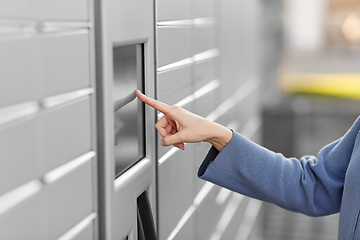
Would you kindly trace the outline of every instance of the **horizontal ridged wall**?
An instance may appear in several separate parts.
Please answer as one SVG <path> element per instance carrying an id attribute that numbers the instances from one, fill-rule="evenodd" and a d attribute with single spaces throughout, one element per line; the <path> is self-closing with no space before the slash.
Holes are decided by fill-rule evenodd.
<path id="1" fill-rule="evenodd" d="M 258 76 L 257 57 L 258 48 L 257 39 L 259 6 L 257 2 L 241 0 L 235 1 L 199 0 L 173 1 L 157 0 L 157 98 L 170 105 L 177 105 L 231 128 L 256 141 L 260 141 L 259 131 L 261 127 L 259 93 L 261 83 Z M 159 221 L 159 239 L 251 239 L 254 228 L 258 229 L 256 222 L 261 205 L 259 201 L 248 198 L 197 178 L 197 169 L 211 146 L 202 142 L 195 144 L 186 144 L 184 152 L 174 147 L 158 147 L 158 199 Z"/>
<path id="2" fill-rule="evenodd" d="M 76 1 L 46 1 L 6 0 L 0 2 L 0 63 L 1 67 L 0 80 L 0 151 L 1 155 L 0 170 L 0 239 L 75 239 L 95 239 L 97 228 L 97 190 L 96 175 L 95 127 L 93 52 L 92 2 L 86 0 Z"/>

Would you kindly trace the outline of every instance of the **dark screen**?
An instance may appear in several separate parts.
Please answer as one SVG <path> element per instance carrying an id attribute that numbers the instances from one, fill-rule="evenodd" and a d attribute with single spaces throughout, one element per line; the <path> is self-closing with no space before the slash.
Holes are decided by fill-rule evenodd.
<path id="1" fill-rule="evenodd" d="M 115 147 L 114 145 L 115 176 L 118 176 L 134 164 L 139 160 L 144 157 L 145 153 L 144 144 L 145 137 L 144 136 L 144 104 L 136 98 L 135 90 L 138 89 L 143 92 L 144 73 L 143 58 L 143 44 L 135 44 L 137 45 L 122 46 L 113 48 L 114 76 L 113 90 L 114 112 L 114 139 Z"/>

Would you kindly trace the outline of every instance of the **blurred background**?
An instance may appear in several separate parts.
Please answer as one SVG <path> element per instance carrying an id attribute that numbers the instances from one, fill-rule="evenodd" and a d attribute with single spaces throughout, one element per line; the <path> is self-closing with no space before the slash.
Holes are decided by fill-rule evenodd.
<path id="1" fill-rule="evenodd" d="M 264 87 L 263 104 L 263 144 L 270 149 L 280 152 L 289 157 L 294 156 L 299 158 L 304 155 L 316 155 L 321 147 L 341 137 L 352 124 L 359 114 L 360 80 L 360 48 L 360 1 L 354 0 L 318 0 L 312 1 L 290 0 L 283 1 L 262 1 L 264 6 L 263 11 L 264 20 L 263 24 L 265 36 L 265 56 L 261 62 Z M 263 207 L 264 225 L 264 239 L 337 239 L 338 214 L 330 216 L 318 218 L 307 217 L 303 215 L 289 212 L 266 203 Z"/>

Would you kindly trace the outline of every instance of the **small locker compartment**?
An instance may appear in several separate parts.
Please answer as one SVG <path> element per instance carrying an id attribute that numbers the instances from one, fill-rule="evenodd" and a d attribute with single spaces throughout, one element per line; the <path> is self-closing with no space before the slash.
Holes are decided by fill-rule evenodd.
<path id="1" fill-rule="evenodd" d="M 157 92 L 158 94 L 157 99 L 169 105 L 173 105 L 179 102 L 187 97 L 191 95 L 192 85 L 191 86 L 192 67 L 184 67 L 175 70 L 163 72 L 158 74 L 157 85 Z"/>
<path id="2" fill-rule="evenodd" d="M 68 31 L 63 31 L 40 34 L 38 38 L 41 48 L 41 54 L 42 58 L 41 67 L 41 86 L 42 97 L 46 97 L 80 89 L 90 87 L 91 83 L 90 66 L 90 39 L 89 30 L 83 29 L 82 30 Z"/>
<path id="3" fill-rule="evenodd" d="M 93 195 L 92 164 L 93 159 L 89 159 L 79 166 L 62 175 L 60 178 L 51 178 L 55 180 L 50 180 L 48 185 L 43 189 L 41 202 L 42 206 L 40 214 L 41 218 L 41 228 L 44 239 L 57 239 L 94 211 Z"/>
<path id="4" fill-rule="evenodd" d="M 165 65 L 191 58 L 192 56 L 192 42 L 191 37 L 192 27 L 158 27 L 157 31 L 158 35 L 157 37 L 158 43 L 158 66 L 161 67 Z"/>
<path id="5" fill-rule="evenodd" d="M 46 110 L 39 114 L 38 137 L 38 148 L 39 155 L 38 159 L 39 171 L 42 174 L 70 161 L 92 150 L 91 139 L 91 104 L 90 97 L 85 97 L 69 102 Z"/>

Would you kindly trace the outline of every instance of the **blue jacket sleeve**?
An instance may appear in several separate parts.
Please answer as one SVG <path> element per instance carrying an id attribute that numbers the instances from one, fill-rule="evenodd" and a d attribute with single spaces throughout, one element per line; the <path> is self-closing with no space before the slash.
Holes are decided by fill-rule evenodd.
<path id="1" fill-rule="evenodd" d="M 273 203 L 281 207 L 292 211 L 301 212 L 307 215 L 314 216 L 319 216 L 331 214 L 339 212 L 341 202 L 345 176 L 352 153 L 356 137 L 360 129 L 360 121 L 359 117 L 354 124 L 342 138 L 322 148 L 318 154 L 317 158 L 313 156 L 305 156 L 300 159 L 292 158 L 286 158 L 281 154 L 273 152 L 254 143 L 235 132 L 231 140 L 220 153 L 212 147 L 200 167 L 198 173 L 199 177 L 239 193 L 261 200 Z"/>

